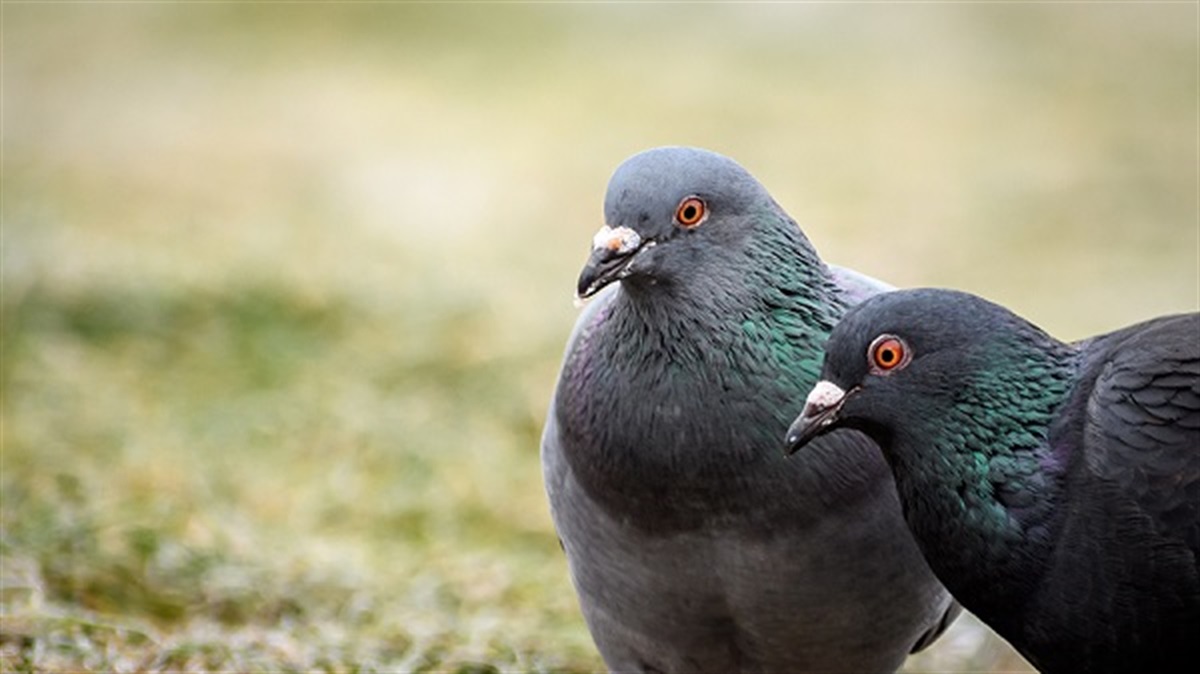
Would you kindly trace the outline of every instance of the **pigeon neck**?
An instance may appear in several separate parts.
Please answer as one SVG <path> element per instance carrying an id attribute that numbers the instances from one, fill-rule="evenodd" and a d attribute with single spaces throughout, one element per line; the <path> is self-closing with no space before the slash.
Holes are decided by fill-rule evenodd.
<path id="1" fill-rule="evenodd" d="M 1020 607 L 1032 596 L 1051 555 L 1063 514 L 1059 508 L 1071 447 L 1063 446 L 1058 418 L 1071 393 L 1078 360 L 1073 348 L 1040 334 L 1030 342 L 1022 335 L 1017 345 L 989 346 L 978 351 L 989 359 L 986 366 L 977 366 L 940 408 L 909 416 L 920 421 L 897 428 L 886 453 L 893 463 L 907 520 L 937 575 L 963 604 L 986 621 L 1020 620 Z M 987 597 L 1000 598 L 995 606 L 987 604 Z"/>
<path id="2" fill-rule="evenodd" d="M 816 381 L 822 357 L 821 347 L 842 307 L 821 262 L 806 270 L 797 270 L 796 248 L 758 252 L 779 259 L 772 274 L 743 269 L 745 277 L 700 293 L 693 288 L 673 294 L 633 292 L 622 285 L 581 331 L 572 356 L 565 364 L 557 402 L 561 428 L 572 429 L 565 454 L 582 486 L 615 512 L 628 512 L 643 527 L 669 529 L 685 528 L 727 513 L 796 505 L 770 503 L 763 482 L 797 477 L 781 469 L 781 441 L 800 401 Z"/>
<path id="3" fill-rule="evenodd" d="M 685 366 L 723 370 L 752 379 L 802 378 L 797 387 L 814 384 L 819 373 L 823 344 L 847 305 L 825 266 L 797 226 L 789 222 L 787 228 L 763 218 L 761 231 L 756 231 L 736 258 L 705 274 L 699 274 L 686 284 L 636 285 L 623 286 L 613 305 L 609 334 L 619 339 L 638 338 L 646 345 L 645 359 L 658 361 L 660 367 L 670 370 Z M 690 373 L 703 375 L 698 368 Z"/>

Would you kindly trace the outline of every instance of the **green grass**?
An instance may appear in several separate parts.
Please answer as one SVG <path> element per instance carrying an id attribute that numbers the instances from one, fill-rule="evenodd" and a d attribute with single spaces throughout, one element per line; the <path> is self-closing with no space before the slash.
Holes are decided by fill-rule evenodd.
<path id="1" fill-rule="evenodd" d="M 45 639 L 46 667 L 76 663 L 100 671 L 131 661 L 152 668 L 321 668 L 407 668 L 477 661 L 528 668 L 594 664 L 577 629 L 555 539 L 546 525 L 535 471 L 538 417 L 531 401 L 511 392 L 536 364 L 528 353 L 472 360 L 456 333 L 471 323 L 470 315 L 449 313 L 423 322 L 381 315 L 343 298 L 303 298 L 272 286 L 238 287 L 182 294 L 110 288 L 67 296 L 34 290 L 6 312 L 5 348 L 23 364 L 8 375 L 3 490 L 5 591 L 14 613 L 5 616 L 5 633 Z M 547 575 L 564 591 L 557 599 L 542 596 Z M 563 644 L 557 654 L 537 654 L 542 638 Z M 116 644 L 116 660 L 88 652 L 83 640 L 102 653 Z"/>
<path id="2" fill-rule="evenodd" d="M 565 338 L 573 321 L 572 282 L 596 227 L 607 176 L 626 155 L 654 144 L 683 143 L 717 148 L 747 164 L 799 221 L 826 257 L 903 285 L 954 285 L 1001 301 L 1067 339 L 1198 305 L 1196 10 L 1191 5 L 847 6 L 549 6 L 3 4 L 3 182 L 0 479 L 0 669 L 7 671 L 594 671 L 602 667 L 584 627 L 547 514 L 537 455 L 538 437 Z M 1021 669 L 1020 659 L 967 619 L 910 670 Z"/>

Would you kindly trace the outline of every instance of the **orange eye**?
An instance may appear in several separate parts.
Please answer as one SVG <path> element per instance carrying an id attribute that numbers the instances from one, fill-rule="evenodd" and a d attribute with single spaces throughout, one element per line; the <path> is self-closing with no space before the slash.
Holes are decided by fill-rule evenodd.
<path id="1" fill-rule="evenodd" d="M 879 374 L 886 373 L 903 367 L 909 362 L 911 355 L 904 341 L 898 337 L 888 334 L 882 334 L 874 340 L 868 350 L 868 355 L 872 371 Z"/>
<path id="2" fill-rule="evenodd" d="M 690 196 L 682 200 L 677 208 L 675 215 L 676 221 L 682 226 L 689 229 L 697 226 L 703 222 L 707 216 L 707 207 L 704 201 L 698 197 L 694 196 Z"/>

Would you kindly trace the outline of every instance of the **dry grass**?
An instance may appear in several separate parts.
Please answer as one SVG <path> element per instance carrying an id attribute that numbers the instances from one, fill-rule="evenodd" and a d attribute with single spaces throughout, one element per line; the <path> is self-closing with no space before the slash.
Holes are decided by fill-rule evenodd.
<path id="1" fill-rule="evenodd" d="M 579 615 L 546 513 L 536 442 L 562 345 L 575 315 L 569 299 L 610 172 L 625 156 L 653 144 L 704 145 L 736 157 L 763 179 L 827 257 L 903 285 L 953 285 L 998 299 L 1067 339 L 1199 304 L 1197 8 L 1186 5 L 639 6 L 3 4 L 3 449 L 0 467 L 0 667 L 7 671 L 591 671 L 600 667 Z M 1012 669 L 1022 663 L 978 627 L 964 622 L 913 670 Z"/>

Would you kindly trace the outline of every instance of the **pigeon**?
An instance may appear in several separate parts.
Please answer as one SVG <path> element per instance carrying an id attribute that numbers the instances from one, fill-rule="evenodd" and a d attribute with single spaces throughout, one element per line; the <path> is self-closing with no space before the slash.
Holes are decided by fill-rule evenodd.
<path id="1" fill-rule="evenodd" d="M 588 300 L 570 337 L 542 435 L 541 458 L 550 510 L 587 625 L 606 666 L 613 672 L 883 672 L 898 669 L 908 653 L 931 643 L 961 611 L 929 570 L 905 525 L 886 465 L 871 440 L 854 430 L 831 434 L 801 461 L 791 462 L 779 450 L 779 440 L 795 413 L 796 400 L 816 381 L 824 339 L 849 304 L 889 288 L 865 275 L 824 265 L 800 229 L 745 169 L 721 155 L 691 147 L 651 149 L 625 160 L 610 180 L 604 205 L 605 220 L 579 278 L 577 296 Z"/>
<path id="2" fill-rule="evenodd" d="M 1007 640 L 1033 665 L 1043 672 L 1194 671 L 1200 615 L 1200 313 L 1165 316 L 1071 344 L 1061 342 L 1001 306 L 963 292 L 919 288 L 872 297 L 849 311 L 829 338 L 822 375 L 785 439 L 792 452 L 809 442 L 815 447 L 826 432 L 858 429 L 875 438 L 893 472 L 906 519 L 932 569 L 959 602 Z"/>

